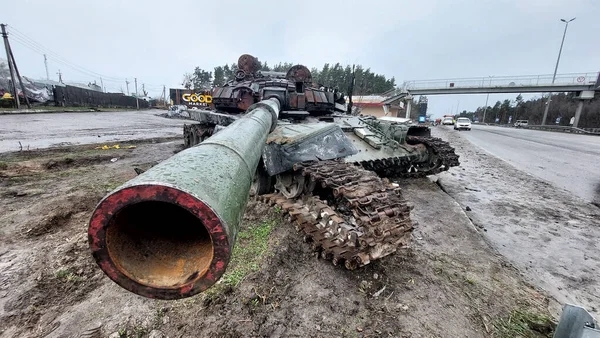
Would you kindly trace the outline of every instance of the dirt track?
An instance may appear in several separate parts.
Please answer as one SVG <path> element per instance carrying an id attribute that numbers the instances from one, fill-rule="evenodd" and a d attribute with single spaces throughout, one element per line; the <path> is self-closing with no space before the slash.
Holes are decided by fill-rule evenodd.
<path id="1" fill-rule="evenodd" d="M 149 300 L 130 293 L 117 286 L 99 271 L 87 249 L 87 222 L 93 208 L 103 195 L 134 175 L 133 167 L 146 168 L 176 152 L 181 145 L 179 141 L 137 145 L 136 149 L 95 150 L 93 145 L 45 151 L 4 154 L 0 158 L 0 188 L 0 337 L 76 337 L 84 333 L 86 337 L 159 337 L 163 334 L 170 337 L 224 336 L 233 337 L 262 336 L 285 337 L 295 336 L 396 337 L 513 337 L 515 333 L 506 318 L 519 318 L 539 331 L 526 331 L 533 337 L 547 336 L 548 323 L 532 324 L 544 320 L 550 298 L 523 281 L 518 271 L 488 246 L 457 203 L 428 179 L 399 182 L 404 189 L 405 197 L 415 205 L 411 218 L 418 222 L 413 247 L 353 272 L 316 258 L 302 238 L 277 210 L 257 202 L 250 202 L 242 228 L 248 235 L 241 236 L 236 251 L 252 253 L 253 265 L 247 268 L 240 262 L 230 265 L 229 270 L 244 274 L 226 276 L 223 283 L 206 294 L 174 302 Z M 256 243 L 257 228 L 267 229 L 265 243 Z"/>

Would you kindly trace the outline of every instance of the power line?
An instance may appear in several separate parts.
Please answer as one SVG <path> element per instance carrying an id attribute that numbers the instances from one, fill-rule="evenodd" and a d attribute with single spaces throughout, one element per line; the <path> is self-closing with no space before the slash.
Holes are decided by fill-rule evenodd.
<path id="1" fill-rule="evenodd" d="M 41 54 L 48 54 L 48 58 L 49 58 L 55 62 L 67 66 L 72 69 L 76 70 L 81 73 L 95 77 L 102 77 L 104 78 L 105 76 L 95 72 L 91 71 L 72 63 L 67 61 L 47 52 L 47 50 L 42 49 L 31 43 L 21 38 L 16 35 L 13 35 L 13 39 L 22 45 L 25 46 L 34 51 Z M 108 80 L 112 80 L 117 78 L 110 77 L 106 77 Z"/>
<path id="2" fill-rule="evenodd" d="M 84 75 L 89 76 L 95 79 L 101 78 L 105 82 L 109 82 L 117 84 L 121 84 L 125 81 L 119 80 L 106 79 L 93 73 L 88 72 L 80 69 L 70 64 L 54 58 L 51 56 L 47 59 L 49 59 L 59 64 L 69 68 Z M 35 46 L 17 38 L 13 35 L 13 40 L 19 44 L 37 53 L 43 55 L 44 51 Z M 150 89 L 154 91 L 158 91 L 162 90 L 162 87 L 158 85 L 147 85 Z M 114 85 L 110 86 L 106 85 L 107 88 L 115 88 L 120 90 L 119 87 Z"/>
<path id="3" fill-rule="evenodd" d="M 60 64 L 70 68 L 82 74 L 96 78 L 100 77 L 100 76 L 90 72 L 80 69 L 73 65 L 56 58 L 49 54 L 48 58 L 53 61 Z M 13 35 L 12 40 L 23 46 L 28 48 L 37 53 L 44 55 L 46 51 L 40 49 L 29 43 L 24 41 Z M 116 80 L 107 79 L 107 81 L 121 82 Z"/>
<path id="4" fill-rule="evenodd" d="M 56 63 L 67 67 L 80 73 L 94 78 L 97 78 L 102 77 L 95 74 L 96 73 L 91 73 L 80 69 L 70 64 L 54 58 L 53 56 L 47 56 L 48 58 Z M 44 51 L 39 50 L 32 46 L 18 39 L 14 36 L 13 37 L 12 36 L 13 40 L 14 41 L 21 45 L 26 47 L 39 54 L 44 55 Z M 109 79 L 105 79 L 106 81 L 117 82 L 121 82 L 121 81 Z"/>
<path id="5" fill-rule="evenodd" d="M 62 65 L 82 74 L 94 78 L 100 78 L 102 81 L 122 84 L 124 79 L 98 73 L 69 61 L 55 52 L 44 46 L 17 29 L 11 25 L 7 25 L 11 30 L 10 32 L 14 41 L 23 46 L 50 59 L 58 64 Z M 152 91 L 161 91 L 163 86 L 156 84 L 146 84 L 146 88 Z M 112 88 L 116 88 L 118 87 L 113 85 Z"/>
<path id="6" fill-rule="evenodd" d="M 54 59 L 58 59 L 65 63 L 67 63 L 73 66 L 81 69 L 90 73 L 94 74 L 99 77 L 115 79 L 120 81 L 120 78 L 116 77 L 109 76 L 95 72 L 84 67 L 78 65 L 68 60 L 61 56 L 57 53 L 44 46 L 28 36 L 21 32 L 13 26 L 9 26 L 11 29 L 14 36 L 18 37 L 22 40 L 24 40 L 32 45 L 36 46 L 39 50 L 44 51 L 48 54 L 54 55 Z"/>

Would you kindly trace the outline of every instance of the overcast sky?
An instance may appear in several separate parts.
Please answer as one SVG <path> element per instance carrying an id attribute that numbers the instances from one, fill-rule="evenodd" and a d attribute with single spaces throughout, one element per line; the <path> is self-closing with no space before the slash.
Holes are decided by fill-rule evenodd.
<path id="1" fill-rule="evenodd" d="M 600 70 L 600 0 L 497 0 L 333 1 L 153 1 L 18 0 L 9 2 L 2 20 L 8 25 L 12 46 L 21 74 L 37 78 L 46 78 L 41 46 L 48 55 L 50 78 L 56 79 L 59 68 L 65 81 L 100 82 L 95 73 L 104 75 L 104 84 L 110 92 L 125 89 L 125 79 L 138 78 L 138 84 L 145 83 L 151 95 L 158 95 L 163 86 L 180 87 L 183 72 L 190 72 L 197 66 L 209 70 L 218 65 L 235 62 L 241 53 L 249 53 L 270 64 L 286 61 L 321 68 L 324 63 L 359 63 L 389 77 L 394 76 L 398 83 L 409 80 L 511 75 L 552 74 L 565 25 L 559 19 L 577 17 L 569 26 L 558 73 L 592 72 Z M 453 109 L 473 109 L 485 103 L 485 95 L 429 96 L 429 112 L 441 115 Z M 514 98 L 516 94 L 490 96 L 490 106 L 498 99 Z M 32 40 L 38 44 L 34 52 Z"/>

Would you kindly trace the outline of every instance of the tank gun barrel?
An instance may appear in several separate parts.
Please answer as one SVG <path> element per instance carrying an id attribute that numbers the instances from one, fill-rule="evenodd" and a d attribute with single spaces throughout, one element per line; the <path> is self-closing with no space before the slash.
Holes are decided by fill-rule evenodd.
<path id="1" fill-rule="evenodd" d="M 259 102 L 249 108 L 247 114 L 199 145 L 182 151 L 122 185 L 104 198 L 97 206 L 91 217 L 88 232 L 89 244 L 94 258 L 104 273 L 123 288 L 142 296 L 161 299 L 177 299 L 191 296 L 207 289 L 221 277 L 227 267 L 249 195 L 250 186 L 269 133 L 275 126 L 282 105 L 277 98 L 271 98 Z"/>

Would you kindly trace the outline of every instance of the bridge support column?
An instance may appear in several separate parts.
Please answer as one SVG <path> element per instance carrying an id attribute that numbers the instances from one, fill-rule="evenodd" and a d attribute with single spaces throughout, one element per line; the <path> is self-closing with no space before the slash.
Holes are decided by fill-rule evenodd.
<path id="1" fill-rule="evenodd" d="M 541 125 L 546 125 L 547 116 L 549 111 L 549 107 L 550 107 L 552 93 L 549 93 L 548 99 L 547 99 L 544 111 Z"/>
<path id="2" fill-rule="evenodd" d="M 595 92 L 593 91 L 581 91 L 583 92 L 579 92 L 576 98 L 579 99 L 579 100 L 575 115 L 573 127 L 577 128 L 579 123 L 583 107 L 583 101 L 587 99 L 588 100 L 589 100 L 593 99 Z"/>
<path id="3" fill-rule="evenodd" d="M 583 100 L 579 100 L 575 115 L 575 117 L 573 127 L 577 129 L 578 125 L 580 118 L 583 106 Z"/>
<path id="4" fill-rule="evenodd" d="M 406 114 L 405 118 L 410 118 L 411 108 L 412 98 L 409 100 L 407 100 Z"/>

